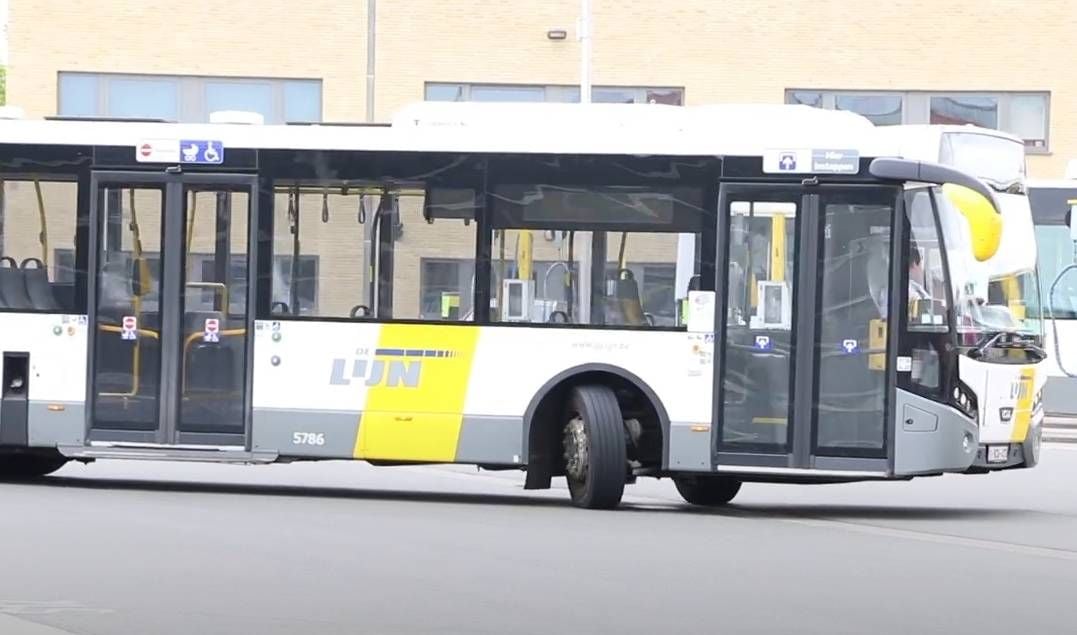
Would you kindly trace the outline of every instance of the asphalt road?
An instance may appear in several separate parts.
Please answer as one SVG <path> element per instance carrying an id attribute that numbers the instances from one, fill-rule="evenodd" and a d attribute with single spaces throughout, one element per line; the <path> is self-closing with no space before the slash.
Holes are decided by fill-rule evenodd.
<path id="1" fill-rule="evenodd" d="M 566 491 L 523 492 L 519 475 L 453 467 L 377 468 L 352 462 L 249 467 L 113 461 L 71 466 L 35 485 L 0 485 L 0 634 L 210 635 L 220 633 L 543 633 L 1077 633 L 1077 446 L 1046 448 L 1044 461 L 1036 470 L 973 477 L 951 476 L 900 483 L 811 486 L 746 485 L 733 506 L 717 513 L 683 506 L 669 482 L 647 480 L 630 487 L 622 511 L 588 512 L 568 507 Z"/>

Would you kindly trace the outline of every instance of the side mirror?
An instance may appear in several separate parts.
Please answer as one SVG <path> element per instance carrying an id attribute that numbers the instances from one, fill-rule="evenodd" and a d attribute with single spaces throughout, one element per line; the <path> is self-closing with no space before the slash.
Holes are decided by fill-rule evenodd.
<path id="1" fill-rule="evenodd" d="M 973 253 L 977 261 L 986 261 L 996 254 L 1001 243 L 1003 221 L 1002 217 L 992 201 L 978 192 L 964 186 L 946 182 L 942 187 L 943 193 L 953 206 L 965 216 L 971 229 Z"/>

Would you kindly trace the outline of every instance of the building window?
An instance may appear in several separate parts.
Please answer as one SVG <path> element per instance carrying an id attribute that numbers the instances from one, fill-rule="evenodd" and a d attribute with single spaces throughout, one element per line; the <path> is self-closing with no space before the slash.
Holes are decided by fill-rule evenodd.
<path id="1" fill-rule="evenodd" d="M 563 85 L 483 84 L 449 83 L 428 82 L 425 87 L 425 100 L 431 101 L 535 102 L 576 103 L 580 101 L 579 86 Z M 592 90 L 592 101 L 599 103 L 653 103 L 675 105 L 684 105 L 684 88 L 657 87 L 594 86 Z"/>
<path id="2" fill-rule="evenodd" d="M 912 124 L 970 124 L 1003 131 L 1023 139 L 1030 154 L 1048 152 L 1049 93 L 984 92 L 868 91 L 828 91 L 792 89 L 786 91 L 785 103 L 806 105 L 820 108 L 853 111 L 864 116 L 877 125 Z"/>
<path id="3" fill-rule="evenodd" d="M 855 112 L 867 118 L 877 125 L 893 125 L 902 123 L 903 101 L 901 96 L 889 95 L 835 95 L 835 109 Z"/>
<path id="4" fill-rule="evenodd" d="M 420 280 L 420 311 L 419 318 L 424 320 L 461 319 L 461 310 L 467 310 L 471 303 L 471 296 L 459 297 L 463 293 L 471 289 L 471 280 L 474 273 L 474 260 L 434 258 L 422 258 Z"/>
<path id="5" fill-rule="evenodd" d="M 998 98 L 990 96 L 962 95 L 960 96 L 934 96 L 930 98 L 930 124 L 964 125 L 970 124 L 986 128 L 998 128 Z"/>
<path id="6" fill-rule="evenodd" d="M 319 122 L 322 117 L 322 85 L 319 79 L 278 79 L 122 74 L 59 72 L 58 115 L 74 117 L 109 117 L 161 119 L 180 122 L 207 122 L 212 111 L 235 110 L 258 112 L 269 125 L 290 122 Z"/>
<path id="7" fill-rule="evenodd" d="M 297 274 L 300 315 L 317 315 L 318 273 L 318 255 L 301 255 Z M 247 254 L 232 254 L 230 265 L 229 310 L 234 314 L 242 314 L 246 305 L 247 280 Z M 53 251 L 56 265 L 55 284 L 72 285 L 75 280 L 75 251 L 69 248 L 60 248 Z M 200 274 L 190 282 L 200 282 L 214 279 L 215 260 L 213 254 L 189 254 L 195 265 L 193 271 Z M 291 255 L 279 255 L 274 257 L 274 270 L 283 272 L 286 293 L 291 287 Z M 158 252 L 146 252 L 145 257 L 153 280 L 159 280 L 160 258 Z M 207 290 L 196 296 L 188 296 L 187 301 L 197 300 L 204 307 L 213 307 L 213 291 Z M 133 257 L 128 257 L 122 270 L 134 272 L 135 268 Z M 156 311 L 157 299 L 155 292 L 149 299 L 151 308 Z M 156 282 L 150 289 L 156 289 Z"/>

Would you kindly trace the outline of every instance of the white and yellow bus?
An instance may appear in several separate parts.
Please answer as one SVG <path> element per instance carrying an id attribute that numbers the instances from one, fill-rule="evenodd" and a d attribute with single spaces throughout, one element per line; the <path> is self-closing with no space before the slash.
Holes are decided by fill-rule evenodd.
<path id="1" fill-rule="evenodd" d="M 1046 370 L 1047 377 L 1044 393 L 1044 405 L 1046 414 L 1065 417 L 1077 417 L 1077 312 L 1077 213 L 1077 161 L 1073 161 L 1066 179 L 1029 180 L 1029 196 L 1036 234 L 1038 265 L 1041 275 L 1041 295 L 1044 307 L 1046 349 L 1049 355 Z"/>
<path id="2" fill-rule="evenodd" d="M 980 445 L 980 409 L 994 398 L 960 374 L 971 350 L 960 345 L 960 292 L 975 281 L 959 262 L 989 260 L 999 246 L 1001 222 L 995 193 L 974 176 L 936 162 L 905 159 L 862 118 L 796 106 L 679 108 L 661 106 L 428 104 L 409 108 L 388 126 L 216 124 L 84 120 L 0 121 L 0 361 L 0 474 L 10 479 L 46 475 L 68 462 L 123 458 L 256 463 L 355 458 L 376 464 L 457 463 L 526 471 L 526 488 L 549 488 L 553 477 L 565 476 L 575 505 L 615 507 L 626 485 L 641 476 L 670 477 L 691 504 L 716 505 L 731 501 L 744 481 L 812 483 L 902 479 L 970 470 Z"/>
<path id="3" fill-rule="evenodd" d="M 988 397 L 980 410 L 980 447 L 975 470 L 993 470 L 1034 466 L 1038 461 L 1044 413 L 1043 396 L 1048 377 L 1048 356 L 1045 349 L 1044 316 L 1040 274 L 1037 264 L 1037 245 L 1026 175 L 1025 145 L 1021 139 L 1003 132 L 969 125 L 906 125 L 881 128 L 879 132 L 899 145 L 902 157 L 937 162 L 976 176 L 992 189 L 1002 213 L 1003 229 L 999 250 L 983 263 L 967 256 L 959 263 L 951 253 L 951 267 L 965 267 L 970 282 L 956 301 L 962 379 Z"/>

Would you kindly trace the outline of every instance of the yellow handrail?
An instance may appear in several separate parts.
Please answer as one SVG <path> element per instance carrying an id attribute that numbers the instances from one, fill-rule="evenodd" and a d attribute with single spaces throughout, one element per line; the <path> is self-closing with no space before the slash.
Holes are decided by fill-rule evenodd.
<path id="1" fill-rule="evenodd" d="M 191 206 L 189 214 L 185 250 L 189 255 L 193 250 L 193 236 L 197 210 L 197 193 L 193 189 L 191 192 Z M 191 271 L 188 271 L 188 276 L 191 276 Z"/>
<path id="2" fill-rule="evenodd" d="M 228 304 L 229 298 L 227 285 L 223 283 L 213 282 L 189 282 L 185 286 L 193 288 L 214 289 L 220 297 L 221 301 L 221 306 L 219 310 L 223 313 L 227 314 L 228 310 Z"/>
<path id="3" fill-rule="evenodd" d="M 141 336 L 159 340 L 159 334 L 155 331 L 144 329 L 135 329 L 140 338 L 135 340 L 132 362 L 132 382 L 130 391 L 125 393 L 99 393 L 100 396 L 115 397 L 133 397 L 138 395 L 140 388 L 140 375 L 141 371 L 140 358 L 140 347 Z M 122 327 L 110 325 L 98 325 L 98 330 L 103 332 L 114 333 L 123 333 Z"/>
<path id="4" fill-rule="evenodd" d="M 47 220 L 40 181 L 34 178 L 34 184 L 38 206 L 41 230 L 39 234 L 39 239 L 42 249 L 42 262 L 47 269 L 48 261 L 48 235 Z"/>

